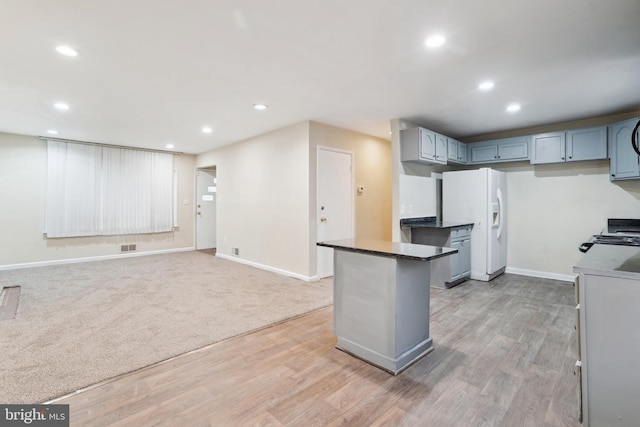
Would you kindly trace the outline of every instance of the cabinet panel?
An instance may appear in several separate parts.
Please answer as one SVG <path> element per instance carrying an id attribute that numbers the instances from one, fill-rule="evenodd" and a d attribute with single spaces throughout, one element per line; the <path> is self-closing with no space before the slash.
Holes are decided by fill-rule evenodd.
<path id="1" fill-rule="evenodd" d="M 468 161 L 468 149 L 467 144 L 462 142 L 458 142 L 458 155 L 460 162 L 466 164 Z"/>
<path id="2" fill-rule="evenodd" d="M 401 161 L 412 161 L 433 164 L 435 163 L 442 164 L 447 164 L 447 137 L 436 133 L 428 129 L 418 127 L 400 130 Z"/>
<path id="3" fill-rule="evenodd" d="M 567 131 L 566 136 L 566 161 L 577 161 L 603 159 L 607 158 L 607 126 L 579 129 Z"/>
<path id="4" fill-rule="evenodd" d="M 531 164 L 557 163 L 565 161 L 565 132 L 556 132 L 554 133 L 550 133 L 540 134 L 532 136 L 532 151 Z"/>
<path id="5" fill-rule="evenodd" d="M 450 281 L 452 282 L 457 280 L 461 278 L 460 259 L 461 241 L 451 241 L 450 247 L 458 250 L 459 252 L 449 256 L 450 262 L 451 276 Z"/>
<path id="6" fill-rule="evenodd" d="M 460 277 L 469 277 L 471 272 L 471 242 L 469 237 L 460 241 L 459 253 L 458 254 L 459 261 Z"/>
<path id="7" fill-rule="evenodd" d="M 640 168 L 638 160 L 638 156 L 633 149 L 631 143 L 631 137 L 634 127 L 637 122 L 637 118 L 620 122 L 609 126 L 609 156 L 611 161 L 610 166 L 610 180 L 627 179 L 632 179 L 640 177 Z"/>
<path id="8" fill-rule="evenodd" d="M 420 128 L 420 158 L 427 160 L 434 160 L 436 155 L 436 144 L 435 133 L 427 130 L 427 129 Z"/>
<path id="9" fill-rule="evenodd" d="M 435 136 L 435 154 L 434 161 L 438 163 L 447 164 L 447 156 L 448 138 L 444 135 L 436 133 Z"/>
<path id="10" fill-rule="evenodd" d="M 524 140 L 525 141 L 521 141 L 507 142 L 498 144 L 498 160 L 524 160 L 528 159 L 528 141 Z"/>
<path id="11" fill-rule="evenodd" d="M 581 290 L 580 313 L 582 372 L 583 409 L 585 425 L 598 426 L 640 426 L 640 411 L 637 406 L 640 401 L 640 371 L 636 367 L 640 350 L 640 342 L 634 334 L 629 335 L 630 325 L 637 325 L 640 320 L 638 305 L 640 301 L 640 285 L 637 280 L 612 277 L 598 276 L 580 273 Z"/>
<path id="12" fill-rule="evenodd" d="M 470 151 L 470 163 L 497 163 L 499 162 L 529 160 L 529 136 L 508 138 L 496 140 L 485 141 L 477 143 L 472 143 L 467 146 Z"/>
<path id="13" fill-rule="evenodd" d="M 496 145 L 492 145 L 474 146 L 472 144 L 470 148 L 471 152 L 471 163 L 486 163 L 493 162 L 497 159 L 498 153 L 497 143 Z"/>
<path id="14" fill-rule="evenodd" d="M 447 153 L 448 161 L 455 163 L 462 164 L 467 164 L 467 145 L 464 143 L 456 140 L 452 138 L 448 138 L 448 149 Z"/>
<path id="15" fill-rule="evenodd" d="M 459 160 L 459 156 L 458 149 L 459 144 L 457 140 L 450 138 L 448 138 L 448 143 L 447 156 L 448 160 L 456 162 Z"/>

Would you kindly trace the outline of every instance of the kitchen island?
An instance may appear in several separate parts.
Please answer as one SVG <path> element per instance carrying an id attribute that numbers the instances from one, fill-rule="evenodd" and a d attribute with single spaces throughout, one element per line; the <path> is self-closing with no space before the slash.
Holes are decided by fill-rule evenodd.
<path id="1" fill-rule="evenodd" d="M 429 332 L 429 313 L 430 291 L 429 285 L 430 261 L 457 253 L 457 249 L 386 241 L 354 239 L 317 242 L 317 246 L 334 248 L 334 332 L 337 337 L 337 348 L 379 367 L 395 375 L 428 353 L 433 349 L 433 342 Z"/>

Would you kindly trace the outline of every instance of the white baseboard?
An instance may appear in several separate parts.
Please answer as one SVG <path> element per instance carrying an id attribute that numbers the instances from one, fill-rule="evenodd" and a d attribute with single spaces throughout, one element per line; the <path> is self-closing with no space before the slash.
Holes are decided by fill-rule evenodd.
<path id="1" fill-rule="evenodd" d="M 172 253 L 179 252 L 194 251 L 196 247 L 188 247 L 186 248 L 180 248 L 130 253 L 126 253 L 110 255 L 99 256 L 79 258 L 65 259 L 16 264 L 4 265 L 0 265 L 0 270 L 7 270 L 28 268 L 67 264 L 104 260 L 113 259 L 135 257 L 151 255 Z"/>
<path id="2" fill-rule="evenodd" d="M 550 279 L 563 281 L 574 282 L 576 275 L 555 273 L 549 272 L 540 271 L 524 269 L 509 267 L 507 267 L 505 272 L 507 273 L 520 275 L 534 277 Z"/>
<path id="3" fill-rule="evenodd" d="M 216 256 L 226 260 L 232 261 L 247 265 L 264 270 L 269 271 L 308 282 L 315 281 L 319 279 L 316 277 L 310 276 L 306 276 L 286 270 L 277 268 L 243 259 L 233 256 L 225 255 L 227 254 L 216 253 Z"/>

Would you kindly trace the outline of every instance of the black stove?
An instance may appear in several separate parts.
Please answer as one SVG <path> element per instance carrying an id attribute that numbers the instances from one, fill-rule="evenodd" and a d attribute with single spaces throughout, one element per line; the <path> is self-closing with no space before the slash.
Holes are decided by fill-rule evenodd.
<path id="1" fill-rule="evenodd" d="M 587 252 L 593 244 L 623 245 L 628 246 L 640 246 L 640 219 L 609 219 L 606 233 L 595 235 L 587 242 L 583 243 L 578 249 L 582 252 Z"/>

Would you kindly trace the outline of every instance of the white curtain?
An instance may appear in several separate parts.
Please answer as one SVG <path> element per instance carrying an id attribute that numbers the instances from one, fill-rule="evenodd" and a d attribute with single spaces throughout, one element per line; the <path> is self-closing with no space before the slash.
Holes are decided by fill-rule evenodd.
<path id="1" fill-rule="evenodd" d="M 48 166 L 46 227 L 47 237 L 53 237 L 131 234 L 166 232 L 173 229 L 173 154 L 112 147 L 105 147 L 57 141 L 48 141 Z"/>

